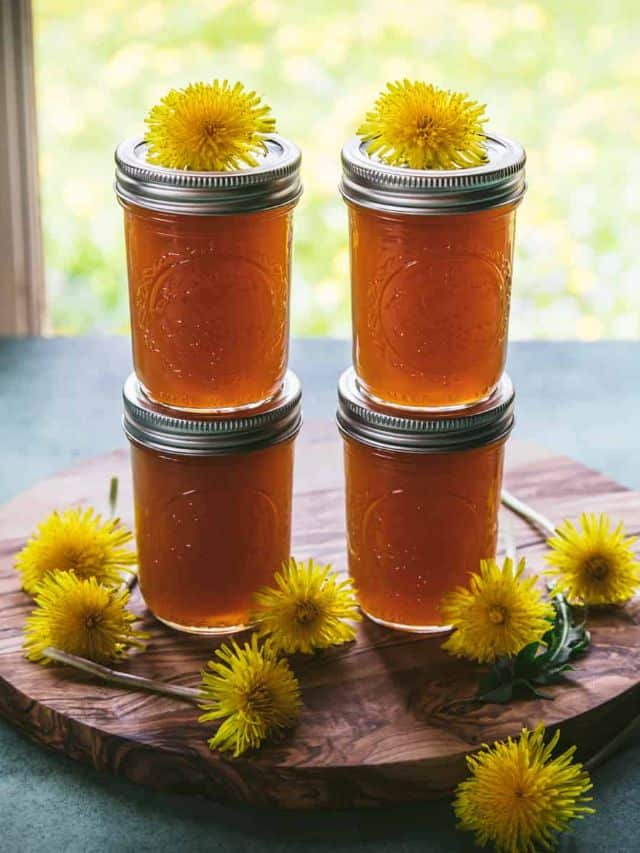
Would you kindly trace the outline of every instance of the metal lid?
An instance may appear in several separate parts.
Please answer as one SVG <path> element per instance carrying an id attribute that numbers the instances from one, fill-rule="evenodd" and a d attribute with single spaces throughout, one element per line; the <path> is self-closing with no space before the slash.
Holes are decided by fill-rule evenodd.
<path id="1" fill-rule="evenodd" d="M 258 155 L 259 166 L 234 171 L 204 172 L 165 168 L 147 162 L 147 142 L 141 137 L 124 140 L 116 150 L 115 192 L 120 200 L 153 210 L 191 215 L 209 215 L 239 213 L 274 208 L 297 201 L 301 194 L 300 169 L 301 155 L 297 146 L 282 137 L 271 135 L 265 138 L 267 153 Z"/>
<path id="2" fill-rule="evenodd" d="M 424 417 L 400 415 L 372 402 L 359 387 L 353 368 L 349 368 L 339 379 L 337 421 L 341 432 L 375 448 L 417 453 L 438 453 L 469 449 L 489 444 L 507 436 L 513 427 L 515 392 L 510 378 L 504 374 L 494 392 L 486 401 L 456 412 L 449 411 L 442 414 L 430 413 Z"/>
<path id="3" fill-rule="evenodd" d="M 143 392 L 135 374 L 131 374 L 124 384 L 123 393 L 124 412 L 122 421 L 124 431 L 129 439 L 141 445 L 158 451 L 190 456 L 205 456 L 247 451 L 278 443 L 292 437 L 298 432 L 302 421 L 300 381 L 292 371 L 288 371 L 279 395 L 267 404 L 244 415 L 238 414 L 219 416 L 195 414 L 170 410 L 151 401 Z"/>
<path id="4" fill-rule="evenodd" d="M 366 152 L 366 143 L 356 136 L 350 139 L 342 149 L 343 175 L 339 190 L 347 201 L 369 208 L 397 213 L 430 215 L 467 212 L 500 206 L 520 201 L 526 189 L 524 166 L 526 158 L 524 150 L 517 142 L 495 135 L 486 135 L 487 162 L 477 167 L 447 170 L 420 170 L 388 165 Z"/>

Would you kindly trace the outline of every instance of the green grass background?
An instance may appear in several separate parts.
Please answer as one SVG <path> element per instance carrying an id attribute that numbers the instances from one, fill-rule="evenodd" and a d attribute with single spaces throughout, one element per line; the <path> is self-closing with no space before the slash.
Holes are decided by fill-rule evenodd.
<path id="1" fill-rule="evenodd" d="M 346 214 L 337 190 L 340 147 L 387 80 L 406 76 L 465 91 L 487 104 L 490 129 L 518 138 L 527 148 L 529 191 L 519 214 L 511 330 L 513 338 L 636 338 L 640 332 L 639 242 L 640 236 L 640 62 L 637 0 L 543 0 L 529 3 L 504 0 L 321 0 L 99 0 L 34 0 L 42 194 L 50 326 L 55 333 L 126 332 L 128 324 L 121 213 L 112 191 L 113 150 L 119 139 L 142 132 L 144 114 L 169 88 L 218 77 L 241 80 L 264 96 L 278 118 L 278 129 L 302 147 L 305 194 L 296 214 L 293 331 L 299 335 L 349 334 L 349 294 Z"/>

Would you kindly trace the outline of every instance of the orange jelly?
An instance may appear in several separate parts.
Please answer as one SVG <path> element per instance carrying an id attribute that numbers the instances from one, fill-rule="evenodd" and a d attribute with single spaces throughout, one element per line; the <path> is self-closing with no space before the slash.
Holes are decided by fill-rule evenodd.
<path id="1" fill-rule="evenodd" d="M 508 333 L 516 207 L 524 191 L 524 152 L 517 144 L 491 136 L 487 141 L 488 163 L 483 167 L 445 172 L 430 172 L 385 166 L 371 159 L 358 141 L 347 143 L 343 152 L 344 175 L 341 189 L 349 207 L 354 365 L 360 386 L 375 400 L 394 407 L 431 410 L 464 408 L 490 396 L 504 370 Z"/>
<path id="2" fill-rule="evenodd" d="M 348 564 L 362 610 L 373 620 L 396 629 L 423 632 L 439 632 L 448 629 L 441 623 L 439 605 L 444 594 L 457 586 L 467 584 L 469 573 L 479 568 L 480 560 L 495 556 L 505 442 L 513 423 L 513 386 L 505 375 L 489 400 L 458 415 L 434 416 L 427 420 L 384 413 L 381 407 L 372 407 L 359 390 L 352 369 L 341 377 L 338 422 L 344 438 Z"/>
<path id="3" fill-rule="evenodd" d="M 300 194 L 298 149 L 275 136 L 268 141 L 269 152 L 261 166 L 236 172 L 196 173 L 152 166 L 146 162 L 146 144 L 136 139 L 122 144 L 117 151 L 116 189 L 124 211 L 134 369 L 147 395 L 159 404 L 184 410 L 221 412 L 260 405 L 277 394 L 286 372 L 289 336 L 289 306 L 293 208 Z"/>
<path id="4" fill-rule="evenodd" d="M 449 216 L 401 216 L 351 206 L 350 213 L 354 365 L 363 388 L 373 397 L 404 407 L 432 408 L 464 406 L 487 397 L 495 387 L 503 371 L 507 346 L 515 211 L 513 207 Z"/>
<path id="5" fill-rule="evenodd" d="M 254 594 L 259 587 L 272 583 L 274 574 L 290 556 L 292 485 L 295 437 L 300 425 L 300 386 L 294 374 L 288 373 L 282 392 L 273 402 L 243 418 L 177 417 L 148 401 L 133 375 L 125 384 L 125 431 L 130 440 L 140 584 L 143 597 L 155 616 L 173 628 L 194 633 L 221 634 L 242 630 L 248 623 Z"/>

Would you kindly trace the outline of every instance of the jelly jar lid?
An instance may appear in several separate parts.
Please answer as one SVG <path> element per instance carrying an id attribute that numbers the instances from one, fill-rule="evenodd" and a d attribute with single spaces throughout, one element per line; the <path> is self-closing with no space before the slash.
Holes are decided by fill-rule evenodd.
<path id="1" fill-rule="evenodd" d="M 349 368 L 339 379 L 337 421 L 341 433 L 376 448 L 417 453 L 439 453 L 470 449 L 492 443 L 506 437 L 513 427 L 515 392 L 510 378 L 504 374 L 495 390 L 487 400 L 467 408 L 455 411 L 445 411 L 441 414 L 435 412 L 419 415 L 412 411 L 391 410 L 371 401 L 360 388 L 353 368 Z"/>
<path id="2" fill-rule="evenodd" d="M 265 138 L 266 152 L 257 156 L 258 166 L 238 170 L 202 172 L 161 167 L 147 162 L 147 144 L 142 136 L 125 140 L 116 149 L 115 190 L 119 200 L 152 210 L 190 215 L 217 215 L 248 212 L 273 208 L 296 202 L 302 193 L 300 177 L 301 151 L 291 142 L 273 133 Z"/>
<path id="3" fill-rule="evenodd" d="M 486 135 L 487 162 L 477 167 L 446 170 L 419 170 L 385 164 L 378 157 L 369 155 L 365 143 L 356 135 L 344 145 L 342 152 L 343 173 L 340 190 L 345 200 L 368 208 L 405 214 L 430 215 L 471 212 L 518 202 L 526 191 L 525 172 L 526 156 L 523 147 L 514 141 L 497 135 Z"/>
<path id="4" fill-rule="evenodd" d="M 162 452 L 190 456 L 207 456 L 248 451 L 278 443 L 296 435 L 302 423 L 301 396 L 301 385 L 297 375 L 288 370 L 281 391 L 274 399 L 258 408 L 239 413 L 215 415 L 178 411 L 152 402 L 145 394 L 136 376 L 132 373 L 125 382 L 123 390 L 124 412 L 122 422 L 125 434 L 134 443 Z"/>

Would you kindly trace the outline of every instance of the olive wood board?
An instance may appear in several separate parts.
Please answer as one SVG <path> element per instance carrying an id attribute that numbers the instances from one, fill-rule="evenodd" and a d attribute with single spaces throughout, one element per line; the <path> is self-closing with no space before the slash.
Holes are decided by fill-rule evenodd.
<path id="1" fill-rule="evenodd" d="M 534 726 L 541 720 L 562 730 L 561 744 L 577 743 L 583 760 L 602 748 L 640 709 L 640 601 L 590 614 L 593 644 L 566 684 L 548 689 L 555 699 L 480 706 L 454 715 L 446 706 L 473 693 L 478 671 L 474 665 L 451 658 L 441 650 L 442 638 L 393 632 L 366 620 L 358 626 L 357 642 L 310 656 L 295 656 L 291 661 L 302 687 L 304 706 L 297 728 L 281 740 L 237 759 L 208 750 L 206 741 L 213 729 L 197 723 L 198 708 L 174 699 L 116 688 L 65 667 L 43 667 L 26 661 L 21 650 L 23 623 L 32 606 L 13 568 L 15 556 L 39 521 L 54 508 L 91 505 L 106 513 L 109 481 L 114 474 L 120 478 L 119 514 L 131 525 L 132 503 L 127 451 L 119 449 L 44 480 L 0 509 L 0 713 L 33 740 L 76 759 L 153 788 L 286 808 L 309 809 L 380 805 L 447 796 L 466 774 L 465 755 L 483 743 L 518 733 L 523 725 Z M 640 533 L 640 496 L 581 464 L 529 445 L 509 443 L 505 485 L 555 521 L 587 511 L 606 511 L 624 521 L 629 533 Z M 333 424 L 319 421 L 305 424 L 297 444 L 293 553 L 298 558 L 312 557 L 346 570 L 341 446 Z M 153 620 L 136 590 L 132 602 L 151 638 L 146 652 L 132 656 L 120 669 L 192 687 L 217 642 L 174 632 Z M 519 549 L 534 570 L 543 568 L 544 539 L 538 531 L 511 515 Z"/>

